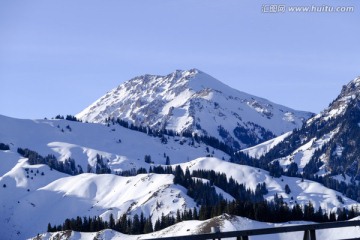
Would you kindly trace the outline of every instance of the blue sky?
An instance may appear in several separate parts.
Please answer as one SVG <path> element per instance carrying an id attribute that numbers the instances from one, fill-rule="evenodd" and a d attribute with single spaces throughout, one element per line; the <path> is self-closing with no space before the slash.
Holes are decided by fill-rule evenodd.
<path id="1" fill-rule="evenodd" d="M 296 109 L 320 112 L 338 95 L 342 86 L 360 74 L 360 3 L 356 1 L 315 1 L 275 0 L 269 1 L 235 0 L 133 0 L 129 1 L 111 0 L 79 0 L 39 1 L 1 0 L 0 5 L 0 99 L 1 103 L 0 114 L 22 118 L 37 118 L 52 117 L 58 114 L 76 114 L 113 88 L 130 78 L 147 73 L 154 74 L 167 74 L 177 69 L 197 68 L 213 76 L 232 87 Z M 354 13 L 262 13 L 262 6 L 270 4 L 283 4 L 287 6 L 354 6 Z"/>

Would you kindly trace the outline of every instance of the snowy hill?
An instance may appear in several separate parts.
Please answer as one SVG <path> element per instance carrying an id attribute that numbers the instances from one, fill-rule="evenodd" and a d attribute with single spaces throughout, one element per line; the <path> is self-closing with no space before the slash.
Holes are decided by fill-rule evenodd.
<path id="1" fill-rule="evenodd" d="M 9 144 L 12 152 L 16 152 L 17 148 L 28 148 L 37 152 L 43 156 L 50 154 L 54 154 L 58 160 L 63 161 L 69 158 L 75 159 L 76 165 L 80 165 L 86 173 L 88 165 L 94 169 L 96 166 L 96 155 L 98 154 L 104 157 L 108 163 L 109 168 L 114 172 L 142 168 L 148 169 L 150 165 L 144 161 L 145 154 L 151 156 L 151 161 L 157 164 L 165 164 L 167 156 L 172 164 L 181 163 L 210 154 L 219 158 L 229 159 L 228 155 L 216 149 L 214 149 L 202 143 L 192 142 L 188 139 L 183 137 L 168 137 L 166 143 L 162 142 L 161 138 L 147 135 L 147 134 L 125 128 L 116 124 L 107 126 L 100 124 L 84 123 L 62 120 L 27 120 L 10 118 L 0 115 L 0 143 Z M 12 163 L 0 162 L 0 173 L 8 171 L 12 168 Z M 12 154 L 15 159 L 17 154 Z"/>
<path id="2" fill-rule="evenodd" d="M 146 174 L 133 177 L 123 177 L 112 175 L 83 174 L 75 176 L 60 176 L 55 170 L 51 171 L 47 166 L 38 165 L 30 166 L 24 164 L 15 168 L 8 174 L 0 178 L 1 185 L 6 184 L 6 187 L 1 189 L 0 203 L 2 208 L 2 215 L 0 221 L 1 228 L 0 232 L 3 239 L 23 239 L 44 231 L 48 223 L 57 224 L 62 224 L 66 218 L 81 216 L 100 216 L 107 220 L 111 212 L 117 220 L 123 214 L 133 215 L 137 213 L 143 212 L 145 216 L 152 216 L 154 222 L 163 214 L 175 214 L 178 209 L 193 208 L 196 204 L 187 194 L 183 187 L 173 184 L 173 175 Z M 34 171 L 29 179 L 23 176 L 27 167 Z M 45 174 L 36 174 L 37 170 Z"/>
<path id="3" fill-rule="evenodd" d="M 307 112 L 297 111 L 271 102 L 234 89 L 224 84 L 207 74 L 196 69 L 185 71 L 178 70 L 166 76 L 146 75 L 137 77 L 125 82 L 112 90 L 78 114 L 77 118 L 90 122 L 104 123 L 107 118 L 119 118 L 137 125 L 148 126 L 154 129 L 168 129 L 178 132 L 187 131 L 210 136 L 220 139 L 230 146 L 238 149 L 257 144 L 301 126 L 312 114 Z"/>

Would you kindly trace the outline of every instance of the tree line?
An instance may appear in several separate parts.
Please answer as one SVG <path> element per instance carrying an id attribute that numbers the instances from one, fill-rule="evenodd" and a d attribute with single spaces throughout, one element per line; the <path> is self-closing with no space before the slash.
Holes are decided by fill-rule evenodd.
<path id="1" fill-rule="evenodd" d="M 20 155 L 28 159 L 28 163 L 31 165 L 40 164 L 44 164 L 49 166 L 50 170 L 54 169 L 60 172 L 65 173 L 71 175 L 76 175 L 84 173 L 84 172 L 81 166 L 76 164 L 75 160 L 71 158 L 68 158 L 63 161 L 59 161 L 53 154 L 49 154 L 44 157 L 35 151 L 25 148 L 18 148 L 17 151 Z M 96 165 L 92 168 L 89 164 L 87 167 L 87 171 L 88 173 L 92 172 L 98 174 L 112 173 L 110 169 L 107 164 L 107 160 L 103 158 L 104 157 L 98 154 L 96 156 Z"/>
<path id="2" fill-rule="evenodd" d="M 112 213 L 107 221 L 98 216 L 90 217 L 78 217 L 70 219 L 66 219 L 63 224 L 57 225 L 48 224 L 47 231 L 52 232 L 69 230 L 85 232 L 95 232 L 107 229 L 111 229 L 126 234 L 143 234 L 150 233 L 154 231 L 158 231 L 182 221 L 191 220 L 206 220 L 220 215 L 225 213 L 264 222 L 272 222 L 276 223 L 292 221 L 305 221 L 324 222 L 343 221 L 351 219 L 359 215 L 358 209 L 353 207 L 349 209 L 342 208 L 335 212 L 328 213 L 320 207 L 316 210 L 310 201 L 302 207 L 296 203 L 293 207 L 289 207 L 282 198 L 275 195 L 274 201 L 270 202 L 265 200 L 259 202 L 255 202 L 238 200 L 231 201 L 221 200 L 215 205 L 201 205 L 199 211 L 195 208 L 191 209 L 185 209 L 182 213 L 178 209 L 175 215 L 168 214 L 166 217 L 164 214 L 153 223 L 150 215 L 147 219 L 141 212 L 140 218 L 137 213 L 132 217 L 124 214 L 116 220 Z"/>

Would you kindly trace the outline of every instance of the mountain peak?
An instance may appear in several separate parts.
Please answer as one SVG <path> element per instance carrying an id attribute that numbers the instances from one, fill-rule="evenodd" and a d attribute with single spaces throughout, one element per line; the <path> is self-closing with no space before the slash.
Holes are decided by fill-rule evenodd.
<path id="1" fill-rule="evenodd" d="M 357 77 L 348 83 L 350 84 L 351 83 L 359 85 L 360 83 L 360 76 Z"/>
<path id="2" fill-rule="evenodd" d="M 340 97 L 355 95 L 358 96 L 360 93 L 360 77 L 358 77 L 356 78 L 348 83 L 348 84 L 343 86 L 342 90 L 339 96 Z"/>
<path id="3" fill-rule="evenodd" d="M 311 124 L 314 120 L 318 119 L 322 119 L 326 121 L 330 118 L 335 118 L 345 113 L 345 112 L 350 105 L 351 102 L 355 100 L 360 101 L 360 77 L 357 77 L 351 81 L 347 84 L 343 86 L 341 91 L 339 95 L 328 105 L 330 106 L 313 118 L 308 121 L 308 124 Z"/>
<path id="4" fill-rule="evenodd" d="M 211 76 L 195 68 L 188 70 L 177 70 L 165 76 L 153 75 L 145 75 L 137 77 L 125 82 L 101 98 L 76 116 L 84 121 L 104 123 L 107 118 L 120 118 L 138 126 L 148 126 L 155 129 L 165 129 L 180 132 L 187 131 L 220 139 L 236 148 L 240 148 L 261 142 L 300 126 L 312 114 L 295 110 L 273 103 L 269 101 L 234 89 Z"/>

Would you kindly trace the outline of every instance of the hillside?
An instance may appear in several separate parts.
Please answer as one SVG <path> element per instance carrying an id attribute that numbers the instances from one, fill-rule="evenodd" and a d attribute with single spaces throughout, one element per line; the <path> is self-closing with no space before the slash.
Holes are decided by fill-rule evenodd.
<path id="1" fill-rule="evenodd" d="M 57 172 L 44 165 L 35 165 L 29 166 L 23 158 L 9 173 L 0 177 L 0 184 L 7 186 L 0 189 L 1 196 L 0 201 L 2 208 L 1 229 L 0 234 L 8 239 L 21 239 L 33 236 L 40 232 L 44 232 L 48 223 L 57 224 L 62 224 L 66 218 L 74 218 L 78 216 L 100 216 L 107 220 L 112 213 L 116 219 L 125 213 L 129 216 L 142 213 L 147 217 L 151 216 L 153 224 L 162 215 L 176 215 L 176 211 L 194 208 L 196 204 L 186 193 L 186 189 L 182 186 L 173 184 L 173 175 L 165 174 L 142 174 L 132 177 L 124 177 L 107 174 L 98 175 L 85 173 L 77 176 L 68 176 Z M 270 177 L 266 171 L 261 170 L 246 166 L 236 165 L 213 158 L 202 158 L 187 163 L 191 170 L 208 168 L 221 172 L 226 171 L 229 176 L 253 189 L 260 182 L 265 182 L 269 192 L 266 196 L 267 200 L 272 200 L 275 193 L 282 196 L 290 206 L 296 201 L 301 204 L 307 204 L 310 200 L 316 209 L 321 206 L 324 210 L 334 211 L 338 208 L 355 206 L 357 203 L 342 196 L 343 205 L 338 198 L 341 194 L 326 188 L 317 183 L 306 180 L 302 183 L 301 179 L 284 177 L 280 179 Z M 285 184 L 290 185 L 291 194 L 285 194 Z"/>
<path id="2" fill-rule="evenodd" d="M 52 153 L 59 161 L 64 161 L 69 158 L 75 159 L 76 165 L 80 165 L 85 173 L 90 165 L 93 173 L 96 167 L 96 154 L 102 156 L 113 173 L 134 169 L 136 170 L 142 167 L 148 169 L 150 165 L 144 161 L 145 155 L 149 155 L 155 164 L 165 164 L 167 156 L 171 164 L 181 163 L 210 154 L 221 159 L 229 159 L 228 155 L 218 150 L 201 143 L 195 142 L 188 138 L 175 136 L 166 136 L 166 143 L 161 138 L 125 128 L 118 125 L 104 125 L 100 124 L 84 123 L 62 120 L 27 120 L 10 118 L 0 115 L 0 142 L 8 144 L 13 152 L 16 152 L 18 147 L 25 148 L 38 152 L 42 157 Z M 1 161 L 2 166 L 0 171 L 7 172 L 13 167 Z"/>
<path id="3" fill-rule="evenodd" d="M 146 169 L 166 162 L 164 155 L 169 156 L 173 170 L 178 163 L 184 170 L 188 167 L 191 172 L 200 169 L 211 170 L 224 173 L 238 182 L 253 190 L 258 183 L 266 183 L 268 194 L 264 197 L 269 200 L 274 199 L 274 194 L 280 195 L 289 206 L 295 203 L 306 204 L 311 201 L 316 209 L 320 206 L 328 211 L 344 207 L 349 208 L 357 203 L 332 190 L 328 189 L 317 183 L 297 178 L 272 178 L 267 171 L 259 169 L 227 162 L 219 158 L 229 159 L 227 155 L 218 150 L 212 149 L 200 142 L 191 144 L 189 139 L 182 137 L 167 137 L 167 143 L 162 142 L 161 138 L 152 136 L 116 125 L 91 124 L 62 120 L 22 120 L 0 116 L 1 142 L 10 145 L 10 150 L 1 150 L 0 203 L 2 210 L 0 234 L 8 239 L 23 239 L 45 231 L 47 224 L 62 224 L 65 219 L 80 216 L 101 216 L 106 220 L 111 213 L 117 218 L 124 213 L 131 215 L 142 213 L 154 222 L 162 215 L 175 215 L 178 210 L 182 211 L 196 207 L 195 200 L 188 196 L 188 191 L 182 186 L 173 183 L 174 176 L 170 174 L 140 174 L 129 177 L 117 176 L 113 174 L 103 174 L 85 173 L 73 176 L 59 172 L 43 164 L 30 165 L 27 159 L 17 153 L 17 148 L 28 148 L 42 155 L 54 154 L 58 161 L 65 161 L 70 157 L 84 169 L 90 164 L 92 172 L 97 167 L 96 154 L 104 156 L 106 164 L 113 173 L 142 167 Z M 229 200 L 234 199 L 215 185 L 215 191 Z M 144 156 L 150 154 L 155 164 L 145 163 Z M 286 183 L 291 188 L 291 195 L 285 192 Z M 211 153 L 218 158 L 203 157 Z"/>

